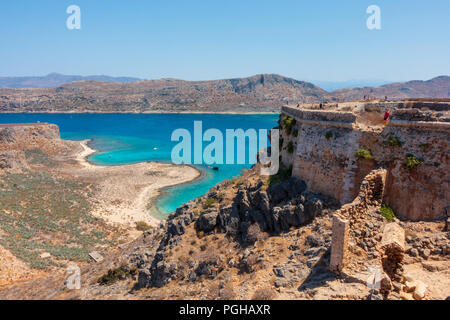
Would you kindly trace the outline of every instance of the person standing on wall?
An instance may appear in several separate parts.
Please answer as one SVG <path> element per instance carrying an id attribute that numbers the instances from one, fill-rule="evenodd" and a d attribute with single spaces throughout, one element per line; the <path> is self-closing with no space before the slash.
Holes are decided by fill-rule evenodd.
<path id="1" fill-rule="evenodd" d="M 389 121 L 390 113 L 390 109 L 387 109 L 384 115 L 384 125 L 386 126 Z"/>

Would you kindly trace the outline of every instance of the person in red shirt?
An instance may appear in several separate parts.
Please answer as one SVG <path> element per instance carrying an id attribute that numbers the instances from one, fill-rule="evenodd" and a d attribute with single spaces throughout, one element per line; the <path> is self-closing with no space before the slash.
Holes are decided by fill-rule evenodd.
<path id="1" fill-rule="evenodd" d="M 389 120 L 390 114 L 390 109 L 387 109 L 384 115 L 384 125 L 388 125 L 387 124 Z"/>

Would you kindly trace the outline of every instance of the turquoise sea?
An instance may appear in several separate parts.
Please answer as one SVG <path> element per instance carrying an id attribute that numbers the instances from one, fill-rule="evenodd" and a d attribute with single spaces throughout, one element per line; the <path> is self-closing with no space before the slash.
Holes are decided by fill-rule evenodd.
<path id="1" fill-rule="evenodd" d="M 271 129 L 277 125 L 278 115 L 241 115 L 219 114 L 0 114 L 0 123 L 26 123 L 39 121 L 58 124 L 62 139 L 78 140 L 93 139 L 90 145 L 99 152 L 89 157 L 89 161 L 95 164 L 104 165 L 114 165 L 127 164 L 145 161 L 171 162 L 171 149 L 179 142 L 171 141 L 172 131 L 180 127 L 189 130 L 193 138 L 194 121 L 202 121 L 203 132 L 210 128 L 215 128 L 220 130 L 225 137 L 225 129 Z M 164 218 L 182 204 L 207 192 L 212 186 L 226 179 L 239 175 L 242 169 L 251 167 L 247 152 L 245 164 L 227 165 L 229 164 L 211 165 L 219 167 L 217 171 L 204 164 L 195 165 L 203 174 L 202 178 L 192 182 L 167 188 L 157 201 L 156 208 L 151 214 Z M 237 148 L 247 148 L 248 140 L 245 146 L 237 146 Z M 210 143 L 203 142 L 203 148 Z M 226 155 L 226 148 L 224 148 L 224 160 Z"/>

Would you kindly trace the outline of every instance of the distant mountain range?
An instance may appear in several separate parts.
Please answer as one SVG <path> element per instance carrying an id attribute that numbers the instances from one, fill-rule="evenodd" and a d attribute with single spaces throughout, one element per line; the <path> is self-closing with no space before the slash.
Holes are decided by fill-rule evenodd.
<path id="1" fill-rule="evenodd" d="M 349 100 L 360 99 L 363 95 L 368 95 L 372 97 L 384 98 L 386 95 L 389 99 L 398 98 L 402 99 L 405 98 L 450 98 L 450 76 L 440 76 L 426 81 L 418 80 L 403 82 L 392 83 L 377 87 L 359 87 L 347 89 L 343 89 L 332 91 L 330 94 L 337 99 Z"/>
<path id="2" fill-rule="evenodd" d="M 311 83 L 273 74 L 259 74 L 251 77 L 208 81 L 187 81 L 176 79 L 145 80 L 132 82 L 122 82 L 118 80 L 111 82 L 86 80 L 69 83 L 50 88 L 12 89 L 0 89 L 0 112 L 277 112 L 281 106 L 286 104 L 309 103 L 360 99 L 364 96 L 396 98 L 450 98 L 450 77 L 442 76 L 426 81 L 413 81 L 389 84 L 378 87 L 361 87 L 337 90 L 329 92 Z"/>
<path id="3" fill-rule="evenodd" d="M 324 81 L 316 80 L 308 81 L 320 87 L 325 90 L 330 92 L 336 90 L 348 88 L 361 87 L 365 87 L 369 86 L 372 87 L 376 87 L 394 82 L 390 81 L 371 79 L 365 80 L 359 80 L 337 81 Z"/>
<path id="4" fill-rule="evenodd" d="M 44 76 L 15 77 L 0 77 L 0 88 L 49 88 L 59 86 L 63 84 L 78 81 L 94 81 L 117 82 L 132 82 L 141 80 L 143 79 L 128 77 L 114 77 L 102 75 L 85 76 L 75 75 L 65 75 L 57 73 L 51 73 Z"/>

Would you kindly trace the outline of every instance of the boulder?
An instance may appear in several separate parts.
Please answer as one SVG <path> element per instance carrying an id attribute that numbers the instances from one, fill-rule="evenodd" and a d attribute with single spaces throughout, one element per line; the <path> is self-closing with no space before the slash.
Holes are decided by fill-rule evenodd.
<path id="1" fill-rule="evenodd" d="M 268 192 L 272 203 L 276 205 L 286 199 L 292 198 L 303 193 L 306 189 L 306 183 L 302 180 L 295 177 L 291 177 L 286 180 L 272 186 L 268 187 Z"/>
<path id="2" fill-rule="evenodd" d="M 176 220 L 172 220 L 168 221 L 167 228 L 167 233 L 172 236 L 184 234 L 185 230 L 184 220 L 182 219 L 178 219 Z"/>
<path id="3" fill-rule="evenodd" d="M 216 211 L 209 211 L 211 212 L 204 213 L 199 217 L 196 223 L 196 226 L 198 230 L 205 232 L 209 232 L 213 231 L 217 224 L 218 212 Z"/>
<path id="4" fill-rule="evenodd" d="M 38 256 L 42 259 L 47 259 L 51 257 L 50 253 L 46 252 L 43 253 L 39 255 L 41 256 Z"/>
<path id="5" fill-rule="evenodd" d="M 418 250 L 415 248 L 411 248 L 409 252 L 410 256 L 415 257 L 417 257 L 419 254 Z"/>
<path id="6" fill-rule="evenodd" d="M 421 252 L 421 254 L 424 259 L 428 259 L 430 257 L 431 253 L 430 249 L 423 249 Z"/>
<path id="7" fill-rule="evenodd" d="M 427 286 L 421 281 L 417 280 L 416 283 L 415 289 L 413 295 L 414 299 L 418 300 L 422 300 L 425 296 L 427 288 Z"/>
<path id="8" fill-rule="evenodd" d="M 416 281 L 410 280 L 408 282 L 408 279 L 405 283 L 405 284 L 404 288 L 405 292 L 413 292 L 415 290 L 416 286 Z"/>

